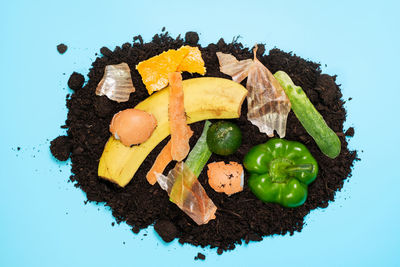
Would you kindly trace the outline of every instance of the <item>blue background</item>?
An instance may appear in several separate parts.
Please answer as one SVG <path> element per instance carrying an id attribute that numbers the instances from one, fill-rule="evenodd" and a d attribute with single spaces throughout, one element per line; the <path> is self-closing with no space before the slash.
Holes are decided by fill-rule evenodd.
<path id="1" fill-rule="evenodd" d="M 398 161 L 399 137 L 398 100 L 400 96 L 399 73 L 400 22 L 398 13 L 400 6 L 395 1 L 243 1 L 185 1 L 61 1 L 0 1 L 0 119 L 1 123 L 0 154 L 0 266 L 143 266 L 215 266 L 219 265 L 244 266 L 400 266 L 400 201 Z M 70 92 L 66 85 L 69 76 L 74 70 L 86 74 L 99 49 L 104 45 L 111 48 L 132 40 L 132 35 L 141 34 L 147 42 L 154 33 L 159 32 L 164 25 L 173 36 L 192 30 L 200 32 L 200 40 L 203 45 L 223 37 L 229 42 L 237 34 L 243 37 L 239 40 L 250 47 L 256 42 L 266 43 L 268 49 L 276 47 L 322 63 L 324 72 L 337 75 L 345 99 L 354 98 L 346 103 L 348 115 L 345 127 L 355 126 L 356 136 L 350 139 L 350 147 L 358 150 L 362 161 L 356 163 L 352 176 L 327 209 L 313 211 L 307 218 L 303 231 L 292 236 L 277 236 L 265 238 L 262 242 L 243 245 L 219 257 L 214 250 L 197 248 L 189 245 L 181 245 L 176 241 L 165 245 L 151 227 L 135 235 L 126 224 L 111 226 L 114 221 L 110 211 L 102 205 L 84 204 L 85 194 L 68 182 L 70 163 L 60 163 L 51 157 L 48 141 L 65 132 L 58 127 L 66 120 L 65 95 Z M 62 42 L 69 46 L 65 55 L 57 54 L 56 45 Z M 198 251 L 207 255 L 206 262 L 192 260 Z"/>

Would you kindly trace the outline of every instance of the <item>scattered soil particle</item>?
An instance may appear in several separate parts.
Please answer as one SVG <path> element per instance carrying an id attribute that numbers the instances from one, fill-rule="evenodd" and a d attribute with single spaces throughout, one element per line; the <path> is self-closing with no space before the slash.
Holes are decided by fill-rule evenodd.
<path id="1" fill-rule="evenodd" d="M 73 72 L 68 81 L 68 85 L 71 89 L 76 91 L 82 88 L 83 84 L 84 84 L 85 80 L 84 76 L 82 74 L 75 72 Z"/>
<path id="2" fill-rule="evenodd" d="M 306 60 L 295 55 L 275 48 L 258 56 L 261 62 L 269 68 L 272 73 L 282 70 L 288 73 L 296 85 L 300 85 L 331 128 L 338 133 L 342 146 L 341 154 L 334 160 L 323 155 L 312 138 L 305 130 L 291 111 L 288 117 L 286 139 L 299 141 L 305 144 L 319 163 L 319 173 L 317 179 L 309 187 L 308 198 L 304 205 L 297 208 L 289 209 L 273 203 L 263 203 L 255 197 L 247 186 L 248 175 L 246 172 L 244 190 L 229 197 L 224 194 L 217 193 L 209 187 L 205 170 L 199 177 L 199 181 L 218 208 L 216 218 L 205 225 L 199 226 L 195 223 L 174 204 L 170 202 L 166 193 L 158 185 L 150 186 L 145 177 L 155 159 L 168 140 L 162 141 L 148 156 L 140 167 L 131 181 L 125 188 L 121 188 L 97 176 L 98 163 L 109 136 L 109 124 L 114 114 L 121 110 L 133 107 L 149 96 L 135 67 L 140 62 L 169 49 L 176 49 L 186 44 L 181 37 L 173 38 L 166 32 L 154 36 L 152 42 L 144 43 L 141 36 L 134 36 L 132 45 L 123 45 L 112 50 L 104 47 L 100 50 L 103 56 L 95 59 L 88 74 L 89 80 L 81 90 L 83 79 L 79 77 L 79 84 L 73 83 L 71 88 L 79 88 L 66 100 L 69 111 L 67 120 L 68 136 L 72 146 L 71 162 L 72 172 L 71 181 L 86 193 L 88 201 L 103 202 L 111 208 L 113 215 L 118 223 L 124 221 L 131 226 L 134 233 L 153 224 L 158 234 L 167 242 L 177 238 L 181 244 L 188 243 L 196 246 L 216 248 L 219 255 L 226 250 L 231 250 L 243 242 L 260 241 L 265 236 L 293 234 L 302 230 L 305 216 L 312 210 L 319 208 L 326 208 L 351 174 L 353 163 L 357 158 L 357 152 L 349 150 L 343 129 L 346 113 L 339 86 L 335 82 L 335 76 L 321 74 L 320 64 Z M 118 103 L 95 95 L 95 88 L 103 76 L 105 65 L 126 62 L 129 66 L 136 91 L 126 103 Z M 240 60 L 252 58 L 252 48 L 245 47 L 236 41 L 228 43 L 221 39 L 216 43 L 203 47 L 199 45 L 207 70 L 206 76 L 230 78 L 220 72 L 216 52 L 230 53 Z M 247 105 L 245 100 L 240 118 L 231 120 L 239 126 L 243 135 L 243 143 L 236 153 L 226 157 L 212 155 L 210 161 L 232 161 L 241 162 L 245 154 L 255 145 L 265 142 L 270 139 L 246 119 Z M 52 142 L 51 149 L 55 157 L 67 158 L 70 150 L 67 145 L 64 151 L 58 137 Z M 201 133 L 204 122 L 199 122 L 191 125 L 194 134 L 190 141 L 192 147 Z M 187 33 L 186 42 L 197 43 L 195 34 Z M 197 74 L 183 73 L 183 79 L 201 76 Z M 70 80 L 75 81 L 77 74 L 73 74 Z M 171 163 L 165 173 L 173 166 Z M 69 140 L 66 136 L 60 140 Z"/>
<path id="3" fill-rule="evenodd" d="M 207 257 L 203 254 L 199 252 L 195 258 L 193 259 L 198 260 L 205 260 L 206 258 Z"/>
<path id="4" fill-rule="evenodd" d="M 71 152 L 72 145 L 71 144 L 70 138 L 67 136 L 60 136 L 51 141 L 50 146 L 51 153 L 52 153 L 54 157 L 61 161 L 65 161 L 68 159 Z"/>
<path id="5" fill-rule="evenodd" d="M 349 129 L 345 132 L 345 136 L 353 137 L 355 133 L 355 131 L 353 127 L 352 127 L 348 128 Z"/>
<path id="6" fill-rule="evenodd" d="M 170 221 L 161 219 L 162 220 L 159 220 L 155 223 L 154 228 L 155 230 L 164 241 L 168 243 L 169 242 L 170 242 L 176 238 L 178 233 L 176 226 Z"/>
<path id="7" fill-rule="evenodd" d="M 63 54 L 67 51 L 68 47 L 68 46 L 62 43 L 58 45 L 57 46 L 57 51 L 61 54 Z"/>

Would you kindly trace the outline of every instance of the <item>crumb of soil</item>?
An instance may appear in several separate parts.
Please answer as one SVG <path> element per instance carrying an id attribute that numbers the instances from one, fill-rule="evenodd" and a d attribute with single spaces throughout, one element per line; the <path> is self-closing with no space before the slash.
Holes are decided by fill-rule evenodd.
<path id="1" fill-rule="evenodd" d="M 205 260 L 206 258 L 207 257 L 203 254 L 199 252 L 195 258 L 193 259 L 198 260 Z"/>
<path id="2" fill-rule="evenodd" d="M 199 39 L 198 33 L 194 32 L 187 32 L 185 35 L 185 42 L 190 45 L 194 46 L 198 43 Z"/>
<path id="3" fill-rule="evenodd" d="M 85 80 L 83 75 L 79 73 L 75 72 L 73 72 L 68 81 L 68 85 L 71 89 L 76 91 L 82 88 L 83 85 Z"/>
<path id="4" fill-rule="evenodd" d="M 168 243 L 169 242 L 170 242 L 176 238 L 178 233 L 176 226 L 170 221 L 168 220 L 159 220 L 155 223 L 154 228 L 155 230 L 164 241 Z"/>
<path id="5" fill-rule="evenodd" d="M 353 127 L 352 127 L 348 128 L 349 129 L 345 132 L 345 136 L 353 137 L 355 133 L 355 131 Z"/>
<path id="6" fill-rule="evenodd" d="M 71 144 L 70 138 L 67 136 L 60 136 L 56 138 L 50 143 L 50 148 L 51 152 L 55 158 L 56 158 L 60 161 L 65 161 L 68 159 L 71 152 L 72 145 Z"/>
<path id="7" fill-rule="evenodd" d="M 67 51 L 68 47 L 68 46 L 62 43 L 58 45 L 57 46 L 57 51 L 61 54 L 63 54 Z"/>
<path id="8" fill-rule="evenodd" d="M 195 34 L 187 33 L 184 41 L 181 37 L 173 38 L 166 32 L 154 36 L 151 42 L 145 43 L 141 36 L 134 36 L 132 44 L 119 46 L 112 50 L 104 47 L 99 50 L 103 56 L 96 58 L 88 74 L 89 80 L 82 89 L 83 78 L 79 84 L 78 89 L 66 100 L 69 111 L 66 123 L 72 147 L 71 161 L 72 171 L 71 181 L 86 193 L 88 201 L 103 202 L 111 208 L 113 215 L 118 223 L 124 221 L 132 227 L 132 232 L 136 233 L 154 223 L 155 230 L 167 243 L 177 237 L 180 243 L 189 243 L 196 246 L 216 248 L 218 255 L 244 242 L 261 241 L 265 236 L 293 234 L 302 230 L 305 216 L 312 210 L 319 208 L 326 208 L 351 175 L 352 166 L 357 157 L 356 151 L 349 150 L 343 127 L 346 116 L 346 112 L 339 87 L 335 82 L 336 77 L 321 73 L 320 64 L 303 59 L 291 53 L 287 53 L 276 48 L 258 55 L 259 60 L 273 73 L 281 69 L 288 73 L 296 85 L 300 85 L 334 132 L 338 133 L 342 146 L 340 155 L 334 160 L 323 155 L 312 138 L 305 130 L 292 112 L 288 115 L 286 139 L 299 141 L 306 145 L 319 164 L 319 173 L 317 178 L 309 187 L 308 198 L 304 205 L 293 209 L 288 209 L 272 203 L 263 203 L 255 197 L 247 186 L 248 175 L 246 172 L 244 190 L 230 197 L 217 193 L 208 186 L 206 172 L 202 172 L 198 180 L 218 208 L 216 218 L 205 225 L 199 226 L 169 200 L 168 195 L 158 185 L 150 186 L 145 177 L 156 157 L 167 142 L 168 138 L 161 142 L 148 156 L 140 167 L 131 181 L 125 188 L 121 188 L 97 176 L 97 167 L 105 144 L 110 136 L 109 125 L 114 114 L 121 110 L 133 107 L 149 96 L 135 67 L 140 62 L 169 49 L 176 49 L 187 43 L 199 43 Z M 95 95 L 95 90 L 104 73 L 105 65 L 127 62 L 131 70 L 132 78 L 136 91 L 126 103 L 118 103 Z M 251 49 L 237 42 L 227 43 L 222 38 L 216 43 L 203 47 L 199 45 L 207 70 L 206 76 L 230 78 L 220 72 L 216 52 L 230 53 L 240 60 L 253 57 Z M 225 157 L 212 154 L 210 161 L 232 161 L 241 162 L 245 154 L 255 145 L 265 142 L 270 139 L 246 119 L 247 105 L 246 100 L 242 107 L 241 118 L 231 120 L 241 128 L 244 142 L 235 154 Z M 201 133 L 204 122 L 199 122 L 190 125 L 195 134 L 189 141 L 192 148 Z M 183 79 L 201 76 L 184 72 Z M 52 150 L 57 158 L 60 150 Z M 170 164 L 165 173 L 174 165 Z"/>

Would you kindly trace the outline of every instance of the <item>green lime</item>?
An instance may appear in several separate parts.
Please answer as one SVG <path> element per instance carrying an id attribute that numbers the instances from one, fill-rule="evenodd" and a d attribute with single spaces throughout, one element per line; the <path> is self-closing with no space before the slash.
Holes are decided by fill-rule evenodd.
<path id="1" fill-rule="evenodd" d="M 226 121 L 219 121 L 212 124 L 209 129 L 207 133 L 207 143 L 209 147 L 210 151 L 216 154 L 226 156 L 234 153 L 240 146 L 242 142 L 242 136 L 240 128 L 236 124 Z"/>

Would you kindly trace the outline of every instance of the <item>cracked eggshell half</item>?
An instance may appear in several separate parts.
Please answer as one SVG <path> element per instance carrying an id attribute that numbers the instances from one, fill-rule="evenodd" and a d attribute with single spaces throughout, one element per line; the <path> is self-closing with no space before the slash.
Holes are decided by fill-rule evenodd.
<path id="1" fill-rule="evenodd" d="M 126 109 L 115 114 L 111 122 L 110 127 L 110 131 L 116 139 L 120 140 L 125 146 L 137 145 L 142 143 L 149 139 L 155 129 L 157 125 L 157 121 L 153 115 L 147 112 L 141 110 L 135 109 Z"/>

